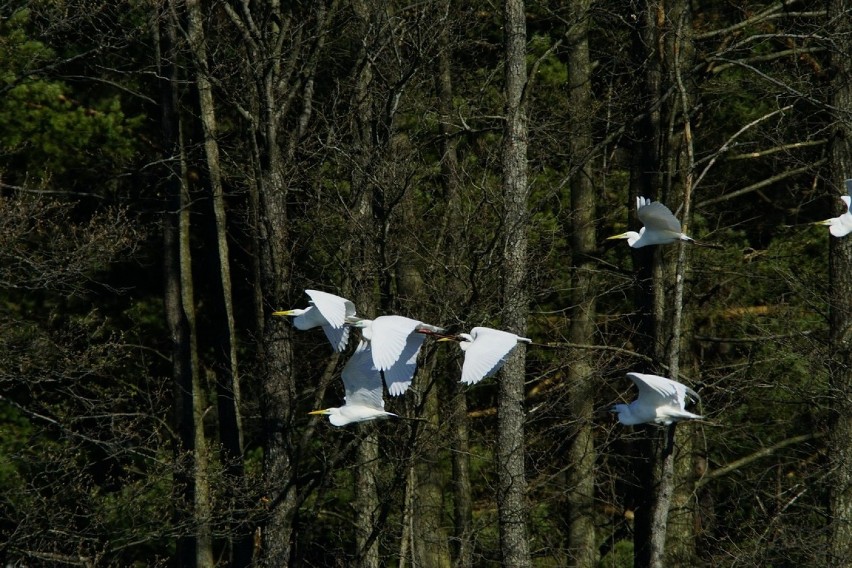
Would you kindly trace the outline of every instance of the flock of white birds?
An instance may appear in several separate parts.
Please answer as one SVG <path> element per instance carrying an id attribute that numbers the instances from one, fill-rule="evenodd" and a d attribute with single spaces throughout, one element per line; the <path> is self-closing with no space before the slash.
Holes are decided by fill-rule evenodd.
<path id="1" fill-rule="evenodd" d="M 395 415 L 384 410 L 384 386 L 392 397 L 404 394 L 410 386 L 416 369 L 418 355 L 427 335 L 436 337 L 438 341 L 458 341 L 465 354 L 461 382 L 474 384 L 498 371 L 518 342 L 531 343 L 530 339 L 507 332 L 484 327 L 473 328 L 470 333 L 447 335 L 443 328 L 399 315 L 384 315 L 371 320 L 358 317 L 353 302 L 336 295 L 316 290 L 305 290 L 311 301 L 308 308 L 272 312 L 276 316 L 292 316 L 294 326 L 301 331 L 321 327 L 335 351 L 341 352 L 346 348 L 351 327 L 361 329 L 361 341 L 341 373 L 345 391 L 345 405 L 338 407 L 313 411 L 309 414 L 328 415 L 332 425 L 341 426 Z"/>
<path id="2" fill-rule="evenodd" d="M 316 290 L 306 290 L 311 303 L 307 308 L 272 312 L 276 316 L 292 316 L 294 326 L 301 331 L 321 327 L 335 351 L 342 352 L 347 346 L 351 328 L 361 329 L 361 341 L 341 372 L 345 393 L 344 406 L 309 412 L 316 415 L 328 415 L 331 425 L 338 426 L 397 415 L 384 410 L 384 387 L 391 396 L 403 395 L 410 387 L 416 368 L 418 355 L 427 335 L 442 341 L 457 341 L 464 353 L 461 383 L 474 384 L 496 373 L 519 342 L 531 343 L 530 339 L 507 332 L 485 327 L 475 327 L 468 333 L 448 335 L 443 328 L 398 315 L 384 315 L 372 320 L 358 317 L 353 302 L 336 295 Z M 653 424 L 666 425 L 685 420 L 702 419 L 700 415 L 687 411 L 685 406 L 690 402 L 700 402 L 700 397 L 695 391 L 680 382 L 656 375 L 632 372 L 626 374 L 638 388 L 638 397 L 629 404 L 618 404 L 611 408 L 623 425 Z M 608 238 L 627 240 L 629 246 L 635 248 L 673 243 L 679 240 L 701 245 L 682 231 L 680 222 L 666 205 L 637 196 L 637 216 L 644 226 L 638 232 L 630 231 Z M 845 181 L 847 195 L 841 196 L 847 210 L 841 216 L 814 223 L 828 227 L 832 236 L 843 237 L 852 232 L 852 178 Z"/>

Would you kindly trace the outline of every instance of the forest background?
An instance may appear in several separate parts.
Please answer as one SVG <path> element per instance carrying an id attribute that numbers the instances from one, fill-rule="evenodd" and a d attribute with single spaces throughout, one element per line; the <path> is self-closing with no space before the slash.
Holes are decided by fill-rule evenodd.
<path id="1" fill-rule="evenodd" d="M 8 566 L 842 566 L 852 557 L 852 237 L 837 239 L 810 223 L 839 214 L 844 179 L 852 174 L 852 18 L 844 0 L 714 1 L 661 0 L 540 2 L 191 0 L 9 0 L 0 4 L 0 559 Z M 334 292 L 352 299 L 363 316 L 398 313 L 461 332 L 482 324 L 530 336 L 499 376 L 468 388 L 458 384 L 461 351 L 453 344 L 425 343 L 412 391 L 385 404 L 404 417 L 338 429 L 306 412 L 343 402 L 339 372 L 348 355 L 334 355 L 320 331 L 298 332 L 271 311 L 306 305 L 305 288 Z M 635 395 L 626 371 L 651 372 L 679 379 L 699 391 L 706 422 L 678 426 L 672 453 L 663 428 L 621 427 L 607 409 Z M 686 233 L 721 247 L 707 250 L 679 244 L 636 250 L 604 238 L 636 227 L 635 197 L 661 199 L 682 219 Z"/>

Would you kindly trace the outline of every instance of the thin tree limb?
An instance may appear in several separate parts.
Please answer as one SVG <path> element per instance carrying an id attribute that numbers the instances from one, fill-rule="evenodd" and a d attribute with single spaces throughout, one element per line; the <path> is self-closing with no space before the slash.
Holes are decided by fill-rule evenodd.
<path id="1" fill-rule="evenodd" d="M 710 471 L 700 478 L 696 483 L 696 489 L 700 488 L 711 481 L 729 474 L 750 464 L 762 458 L 771 456 L 780 450 L 789 446 L 816 439 L 823 437 L 826 433 L 809 433 L 785 439 L 771 446 L 762 448 L 746 456 L 728 463 L 724 466 Z"/>
<path id="2" fill-rule="evenodd" d="M 791 170 L 787 170 L 776 175 L 746 187 L 714 198 L 708 199 L 698 203 L 697 207 L 702 208 L 710 205 L 728 200 L 766 187 L 781 180 L 801 174 L 815 169 L 827 162 L 827 158 L 824 158 L 805 166 Z"/>

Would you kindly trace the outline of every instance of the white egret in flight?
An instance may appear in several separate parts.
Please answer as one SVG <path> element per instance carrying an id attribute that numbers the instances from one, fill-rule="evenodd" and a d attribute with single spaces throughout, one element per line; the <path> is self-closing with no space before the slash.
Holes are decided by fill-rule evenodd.
<path id="1" fill-rule="evenodd" d="M 637 197 L 637 216 L 644 226 L 638 232 L 630 231 L 609 237 L 607 240 L 622 239 L 627 239 L 628 245 L 633 248 L 638 248 L 651 245 L 668 244 L 681 240 L 695 243 L 694 239 L 682 233 L 680 223 L 668 207 L 659 202 L 651 202 L 649 198 Z"/>
<path id="2" fill-rule="evenodd" d="M 328 415 L 331 424 L 340 427 L 351 423 L 367 421 L 397 415 L 384 410 L 383 391 L 383 384 L 379 370 L 374 366 L 369 342 L 362 341 L 341 372 L 341 376 L 345 390 L 345 404 L 340 407 L 311 411 L 310 415 Z"/>
<path id="3" fill-rule="evenodd" d="M 852 205 L 852 179 L 847 179 L 845 182 L 847 193 L 839 198 L 844 202 L 846 208 L 846 212 L 837 217 L 817 222 L 817 224 L 828 226 L 831 234 L 836 237 L 842 237 L 852 232 L 852 212 L 850 212 L 850 205 Z"/>
<path id="4" fill-rule="evenodd" d="M 354 304 L 349 300 L 329 293 L 313 290 L 305 290 L 306 294 L 311 298 L 310 305 L 307 309 L 295 309 L 272 312 L 273 316 L 294 316 L 293 325 L 300 330 L 306 330 L 318 327 L 322 328 L 335 351 L 342 352 L 348 343 L 349 328 L 346 324 L 349 318 L 356 321 Z"/>
<path id="5" fill-rule="evenodd" d="M 363 339 L 369 342 L 374 366 L 383 373 L 389 394 L 396 396 L 405 392 L 410 385 L 416 368 L 416 360 L 425 338 L 424 334 L 443 333 L 443 329 L 407 317 L 395 315 L 379 316 L 373 320 L 352 317 L 346 319 L 352 326 L 361 329 Z"/>
<path id="6" fill-rule="evenodd" d="M 669 425 L 675 422 L 692 419 L 702 419 L 702 416 L 686 411 L 685 407 L 688 401 L 700 402 L 700 397 L 694 390 L 676 381 L 656 375 L 631 372 L 626 375 L 633 380 L 639 391 L 638 398 L 629 404 L 617 404 L 612 408 L 612 412 L 617 413 L 619 422 L 625 425 L 634 425 L 646 423 L 656 423 L 662 425 Z"/>
<path id="7" fill-rule="evenodd" d="M 462 370 L 461 382 L 468 384 L 474 384 L 486 377 L 492 376 L 503 366 L 509 353 L 514 349 L 519 342 L 532 343 L 531 339 L 522 337 L 508 332 L 485 327 L 474 327 L 469 334 L 462 333 L 455 336 L 438 339 L 438 341 L 458 341 L 461 348 L 465 354 Z"/>

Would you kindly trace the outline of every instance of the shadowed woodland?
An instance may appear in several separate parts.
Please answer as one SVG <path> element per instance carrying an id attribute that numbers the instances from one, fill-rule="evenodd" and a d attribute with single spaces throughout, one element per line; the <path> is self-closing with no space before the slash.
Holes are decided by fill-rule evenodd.
<path id="1" fill-rule="evenodd" d="M 841 214 L 852 165 L 852 9 L 844 0 L 716 1 L 665 0 L 544 2 L 191 0 L 9 0 L 0 2 L 0 556 L 5 566 L 554 567 L 844 566 L 852 551 L 852 236 L 836 238 L 816 222 Z M 342 369 L 355 347 L 335 354 L 320 329 L 301 331 L 272 311 L 307 307 L 306 288 L 352 299 L 361 317 L 400 314 L 461 333 L 482 325 L 526 336 L 497 375 L 470 386 L 460 384 L 462 353 L 457 344 L 425 340 L 412 386 L 402 397 L 385 396 L 385 409 L 401 416 L 337 428 L 307 412 L 343 404 Z M 675 378 L 700 394 L 703 420 L 670 427 L 620 425 L 609 409 L 636 397 L 630 371 Z M 681 222 L 685 233 L 716 248 L 684 243 L 636 248 L 606 238 L 638 227 L 636 197 L 664 202 Z"/>

